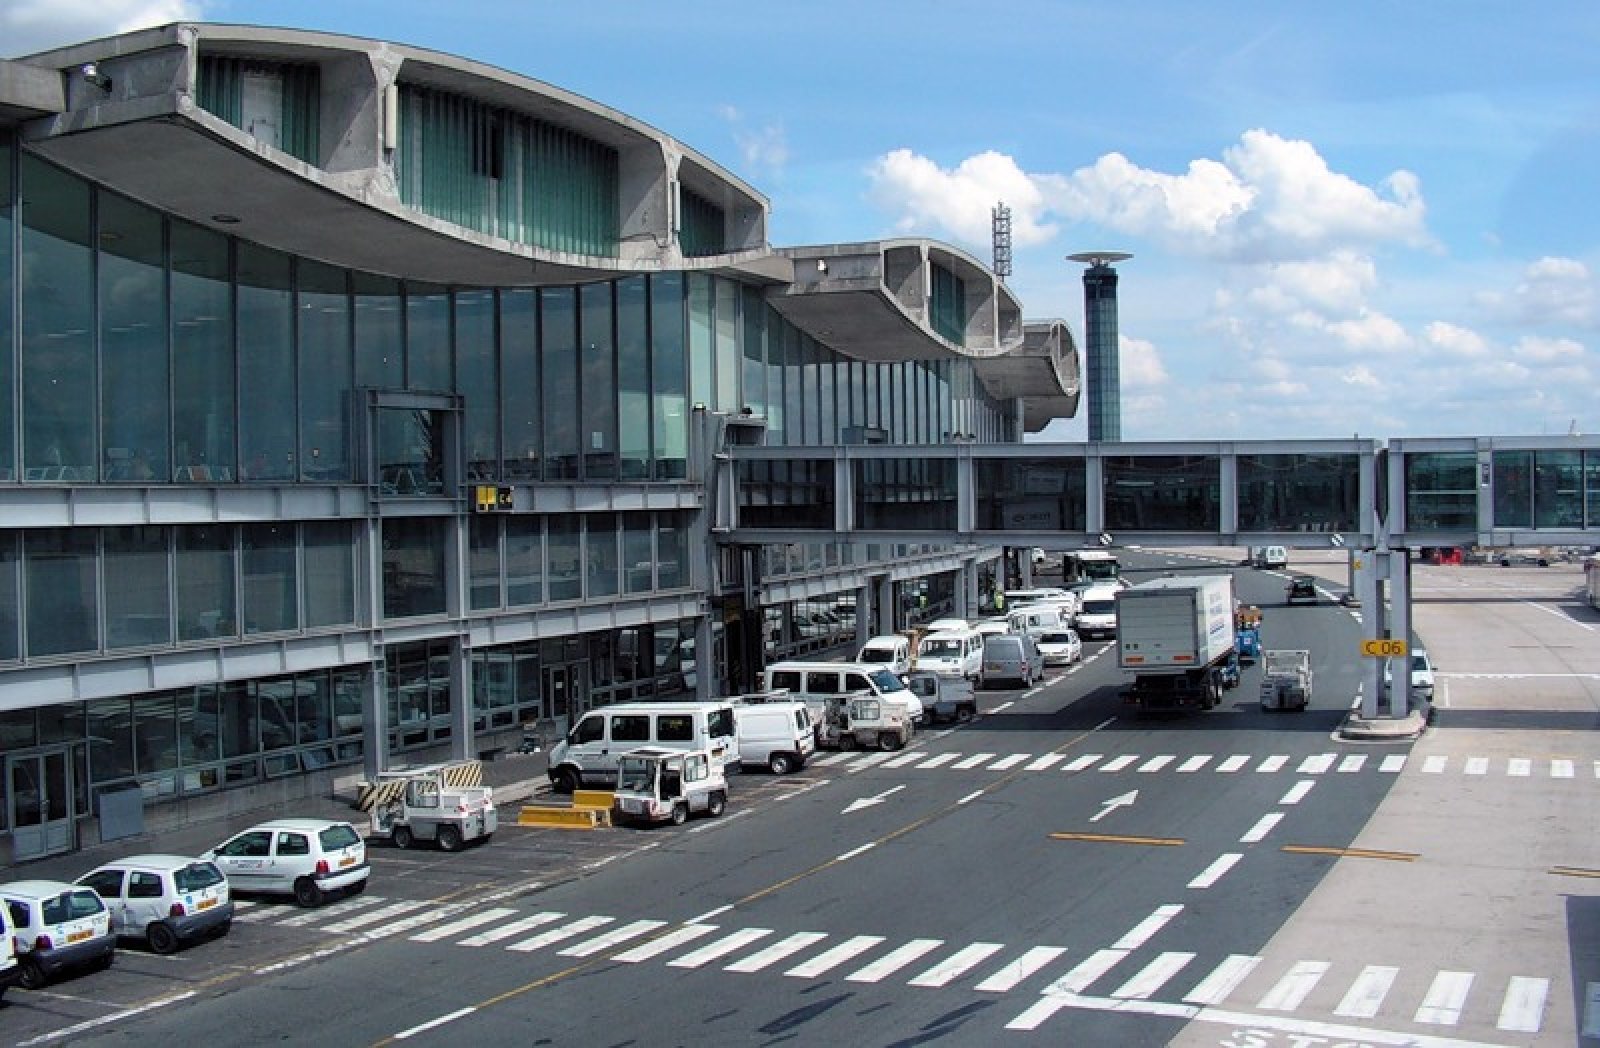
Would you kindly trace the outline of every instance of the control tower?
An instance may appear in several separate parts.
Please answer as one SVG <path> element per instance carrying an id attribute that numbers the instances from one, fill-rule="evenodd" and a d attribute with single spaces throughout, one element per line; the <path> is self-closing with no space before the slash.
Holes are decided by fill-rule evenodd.
<path id="1" fill-rule="evenodd" d="M 1068 255 L 1068 260 L 1088 265 L 1084 273 L 1086 389 L 1088 404 L 1088 440 L 1092 442 L 1116 442 L 1122 440 L 1120 414 L 1120 376 L 1118 346 L 1117 272 L 1111 265 L 1132 258 L 1131 253 L 1111 251 L 1093 251 Z"/>

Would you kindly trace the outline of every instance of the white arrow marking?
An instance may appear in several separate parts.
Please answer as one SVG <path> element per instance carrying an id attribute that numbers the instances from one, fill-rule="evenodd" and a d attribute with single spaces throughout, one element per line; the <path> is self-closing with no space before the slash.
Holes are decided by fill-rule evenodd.
<path id="1" fill-rule="evenodd" d="M 906 788 L 906 784 L 901 784 L 876 795 L 854 801 L 843 810 L 841 814 L 848 814 L 852 812 L 883 803 L 886 798 L 897 792 Z"/>
<path id="2" fill-rule="evenodd" d="M 1138 791 L 1134 790 L 1104 802 L 1104 806 L 1101 811 L 1091 817 L 1090 822 L 1098 821 L 1118 808 L 1133 805 L 1137 799 Z"/>

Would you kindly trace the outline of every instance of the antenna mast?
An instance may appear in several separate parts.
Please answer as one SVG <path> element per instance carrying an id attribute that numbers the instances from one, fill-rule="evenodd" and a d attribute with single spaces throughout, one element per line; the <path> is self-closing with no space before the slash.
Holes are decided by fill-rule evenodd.
<path id="1" fill-rule="evenodd" d="M 993 255 L 993 271 L 1003 283 L 1012 273 L 1012 254 L 1011 209 L 1001 201 L 992 209 Z"/>

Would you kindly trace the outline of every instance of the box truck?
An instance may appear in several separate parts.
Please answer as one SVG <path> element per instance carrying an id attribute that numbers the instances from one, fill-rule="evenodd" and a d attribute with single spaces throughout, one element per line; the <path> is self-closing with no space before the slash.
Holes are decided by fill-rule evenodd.
<path id="1" fill-rule="evenodd" d="M 1120 591 L 1116 597 L 1118 659 L 1128 682 L 1123 692 L 1124 702 L 1145 711 L 1212 708 L 1220 702 L 1224 689 L 1238 685 L 1234 608 L 1235 604 L 1232 575 L 1157 578 Z"/>

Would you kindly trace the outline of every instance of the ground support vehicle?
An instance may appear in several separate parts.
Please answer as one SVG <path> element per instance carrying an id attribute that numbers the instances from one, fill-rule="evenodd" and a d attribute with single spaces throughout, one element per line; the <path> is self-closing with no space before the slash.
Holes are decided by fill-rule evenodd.
<path id="1" fill-rule="evenodd" d="M 358 894 L 365 889 L 370 872 L 364 840 L 348 822 L 306 818 L 282 818 L 257 825 L 239 833 L 199 857 L 212 862 L 226 875 L 233 891 L 291 895 L 300 907 L 315 907 L 334 893 Z"/>
<path id="2" fill-rule="evenodd" d="M 1314 576 L 1306 574 L 1292 576 L 1286 587 L 1286 603 L 1293 604 L 1302 601 L 1317 602 L 1316 580 Z"/>
<path id="3" fill-rule="evenodd" d="M 566 794 L 591 786 L 609 787 L 615 783 L 621 755 L 646 746 L 681 750 L 706 749 L 721 768 L 739 760 L 733 704 L 726 700 L 705 701 L 647 701 L 610 704 L 585 713 L 549 752 L 547 775 L 556 792 Z M 878 671 L 891 680 L 898 679 L 879 666 Z"/>
<path id="4" fill-rule="evenodd" d="M 0 884 L 0 904 L 7 908 L 17 960 L 16 979 L 27 990 L 41 989 L 60 973 L 85 968 L 104 969 L 114 962 L 116 938 L 111 925 L 110 913 L 100 896 L 88 887 L 47 880 L 29 880 Z"/>
<path id="5" fill-rule="evenodd" d="M 874 748 L 886 751 L 901 749 L 909 742 L 914 728 L 904 705 L 867 692 L 853 694 L 808 698 L 807 704 L 818 727 L 817 740 L 819 748 L 836 749 Z"/>
<path id="6" fill-rule="evenodd" d="M 103 899 L 110 913 L 113 932 L 120 938 L 142 940 L 155 954 L 174 954 L 183 944 L 228 933 L 234 914 L 229 882 L 215 863 L 185 856 L 162 854 L 144 854 L 125 857 L 102 866 L 79 878 L 76 883 L 92 889 Z"/>
<path id="7" fill-rule="evenodd" d="M 1125 703 L 1144 711 L 1210 709 L 1220 703 L 1224 689 L 1238 685 L 1234 589 L 1232 575 L 1156 578 L 1121 591 L 1116 597 L 1118 664 L 1129 679 L 1122 696 Z"/>
<path id="8" fill-rule="evenodd" d="M 1260 638 L 1259 627 L 1240 627 L 1236 631 L 1236 647 L 1239 660 L 1247 664 L 1256 662 L 1260 657 L 1262 651 Z"/>
<path id="9" fill-rule="evenodd" d="M 1311 701 L 1313 686 L 1313 677 L 1308 649 L 1281 649 L 1265 651 L 1260 697 L 1263 710 L 1305 710 Z"/>
<path id="10" fill-rule="evenodd" d="M 613 823 L 632 821 L 650 823 L 669 822 L 682 826 L 693 812 L 703 812 L 717 818 L 726 810 L 727 784 L 720 765 L 706 749 L 673 750 L 656 747 L 643 747 L 623 754 L 619 762 L 618 781 L 613 797 Z"/>
<path id="11" fill-rule="evenodd" d="M 478 761 L 463 761 L 382 772 L 375 783 L 364 783 L 356 804 L 370 813 L 373 835 L 387 837 L 399 848 L 406 849 L 421 841 L 433 841 L 442 851 L 455 851 L 474 841 L 487 842 L 498 829 L 498 813 L 492 797 L 492 789 L 482 785 L 482 768 Z"/>
<path id="12" fill-rule="evenodd" d="M 921 699 L 926 715 L 933 724 L 948 721 L 967 722 L 977 715 L 977 700 L 973 683 L 963 677 L 930 671 L 914 671 L 906 677 L 908 687 Z"/>
<path id="13" fill-rule="evenodd" d="M 740 768 L 765 767 L 774 775 L 786 775 L 802 769 L 816 748 L 816 732 L 810 709 L 804 702 L 794 701 L 787 691 L 778 691 L 740 696 L 734 699 Z"/>

